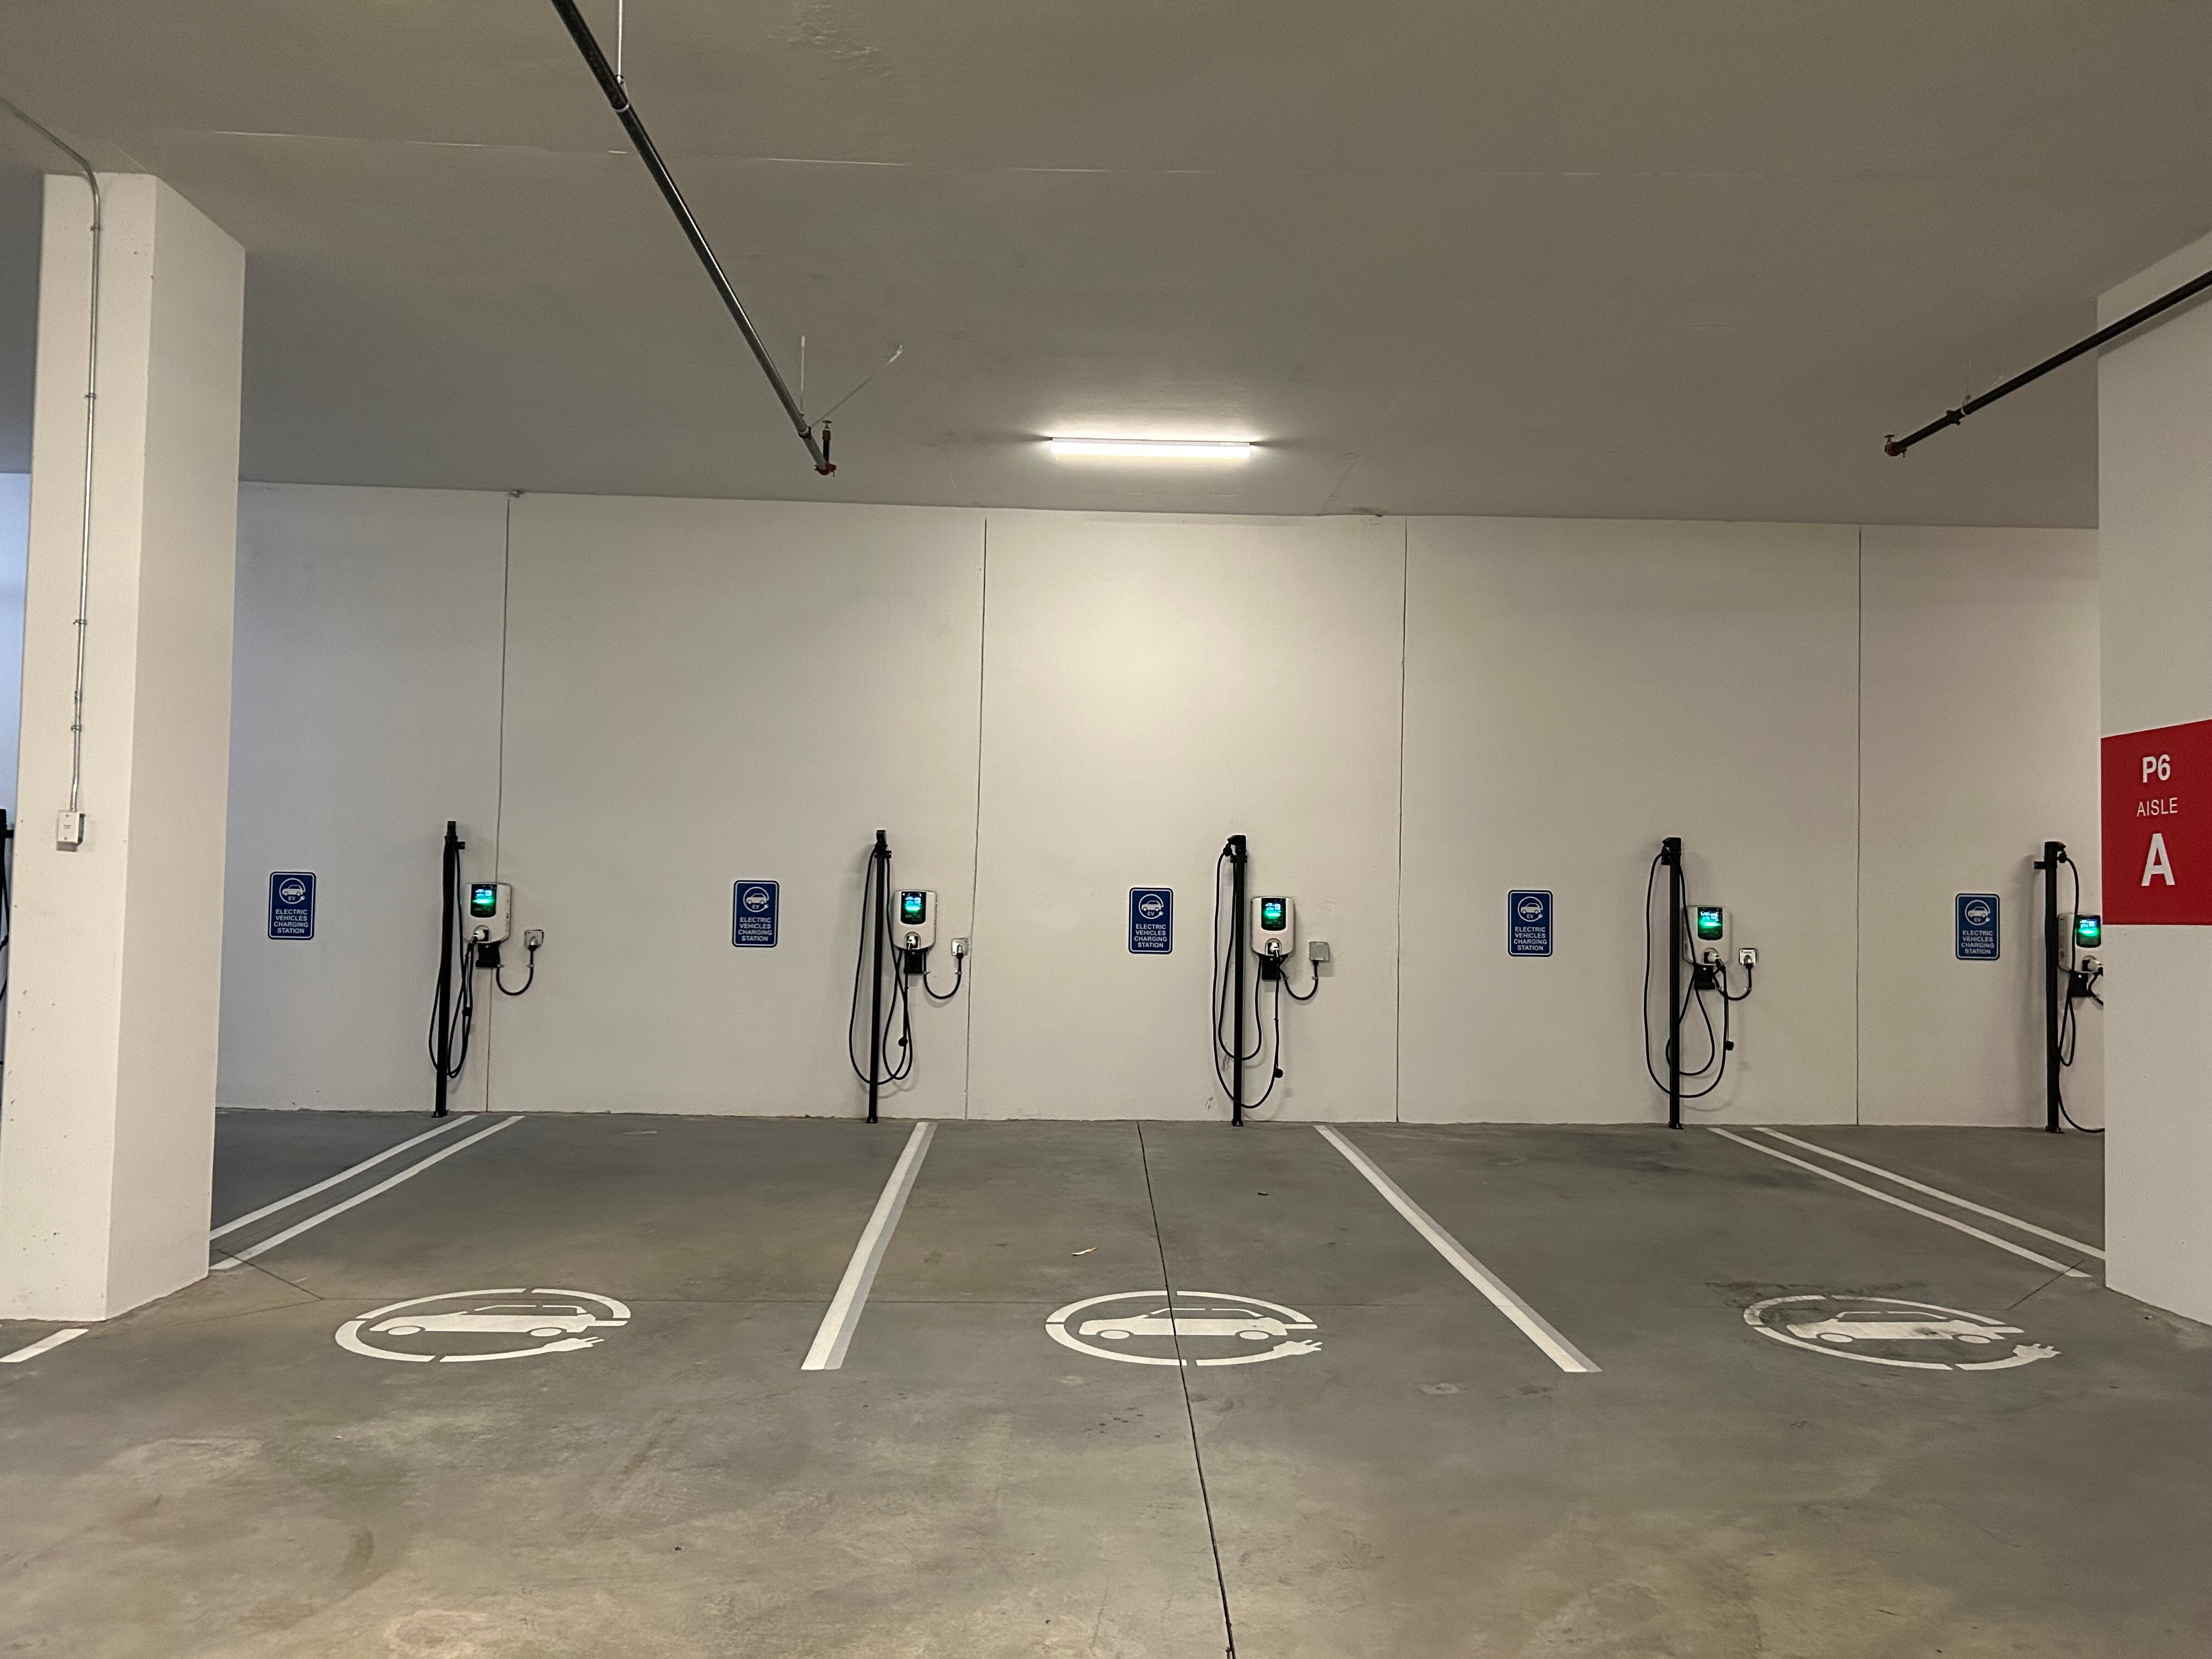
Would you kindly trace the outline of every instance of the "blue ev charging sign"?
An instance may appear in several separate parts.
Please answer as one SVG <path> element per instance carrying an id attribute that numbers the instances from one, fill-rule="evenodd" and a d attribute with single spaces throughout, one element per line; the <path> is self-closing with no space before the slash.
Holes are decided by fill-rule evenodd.
<path id="1" fill-rule="evenodd" d="M 269 884 L 268 937 L 273 940 L 311 940 L 314 936 L 317 877 L 311 872 L 278 872 L 270 873 Z"/>
<path id="2" fill-rule="evenodd" d="M 780 883 L 774 881 L 739 881 L 734 884 L 732 945 L 741 948 L 774 948 L 779 941 Z"/>
<path id="3" fill-rule="evenodd" d="M 1508 892 L 1508 954 L 1511 957 L 1550 957 L 1553 953 L 1553 894 L 1547 890 L 1523 890 Z"/>
<path id="4" fill-rule="evenodd" d="M 1133 954 L 1170 954 L 1173 948 L 1173 891 L 1165 888 L 1131 888 L 1129 894 L 1128 915 L 1128 951 Z"/>
<path id="5" fill-rule="evenodd" d="M 1997 961 L 2001 957 L 2001 908 L 1997 894 L 1958 894 L 1954 902 L 1955 957 L 1960 961 Z"/>

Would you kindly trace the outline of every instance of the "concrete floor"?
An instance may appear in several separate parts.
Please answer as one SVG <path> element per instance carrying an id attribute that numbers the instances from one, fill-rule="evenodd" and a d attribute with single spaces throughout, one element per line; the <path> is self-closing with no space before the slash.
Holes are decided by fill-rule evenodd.
<path id="1" fill-rule="evenodd" d="M 0 1374 L 0 1655 L 584 1659 L 723 1655 L 927 1659 L 1105 1656 L 1242 1659 L 1742 1658 L 2198 1659 L 2212 1627 L 2212 1332 L 2101 1290 L 2094 1256 L 1838 1164 L 1838 1173 L 2046 1255 L 2045 1266 L 1710 1133 L 1622 1128 L 1355 1126 L 1346 1138 L 1593 1364 L 1595 1375 L 1563 1371 L 1311 1127 L 1016 1123 L 939 1125 L 838 1370 L 799 1369 L 910 1129 L 817 1121 L 528 1117 L 235 1268 Z M 1823 1128 L 1790 1133 L 2091 1245 L 2100 1212 L 2098 1144 L 2010 1131 Z M 2005 1319 L 2051 1358 L 1981 1370 L 1875 1364 L 1751 1328 L 1747 1307 L 1810 1293 L 1903 1299 Z M 226 1113 L 219 1132 L 216 1222 L 246 1213 L 431 1127 L 425 1119 Z M 444 1310 L 561 1298 L 627 1305 L 595 1345 L 536 1352 L 533 1336 L 356 1334 L 407 1352 L 526 1352 L 498 1363 L 384 1362 L 333 1340 L 384 1304 L 468 1291 Z M 1198 1332 L 1054 1341 L 1045 1322 L 1071 1302 L 1131 1295 L 1065 1320 L 1277 1304 L 1316 1328 L 1254 1340 Z M 477 1132 L 476 1120 L 221 1239 L 238 1252 Z M 1858 1346 L 1982 1364 L 2006 1344 Z M 49 1328 L 3 1325 L 0 1354 Z"/>

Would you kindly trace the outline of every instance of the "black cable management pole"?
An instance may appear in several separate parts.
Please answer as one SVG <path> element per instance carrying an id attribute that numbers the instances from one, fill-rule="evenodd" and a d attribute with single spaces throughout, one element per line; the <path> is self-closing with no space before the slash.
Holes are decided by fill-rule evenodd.
<path id="1" fill-rule="evenodd" d="M 871 979 L 867 1122 L 878 1123 L 879 1088 L 889 1066 L 884 1052 L 884 1032 L 882 1017 L 884 938 L 888 929 L 888 881 L 890 857 L 885 830 L 878 829 L 870 856 L 869 878 L 864 884 L 864 909 L 867 908 L 867 895 L 873 894 L 873 908 L 863 921 L 873 937 Z"/>
<path id="2" fill-rule="evenodd" d="M 1230 938 L 1233 978 L 1231 1033 L 1230 1054 L 1231 1080 L 1232 1127 L 1241 1127 L 1243 1121 L 1243 1078 L 1244 1065 L 1242 1040 L 1246 975 L 1246 890 L 1247 837 L 1241 833 L 1229 836 L 1226 848 L 1231 871 L 1231 927 Z"/>
<path id="3" fill-rule="evenodd" d="M 2212 289 L 2212 271 L 2208 271 L 1996 386 L 1900 439 L 1893 434 L 1885 440 L 1884 453 L 1897 458 L 1934 433 L 1960 423 L 1962 420 L 2087 352 L 2092 351 L 2200 293 Z"/>
<path id="4" fill-rule="evenodd" d="M 436 1076 L 434 1116 L 448 1115 L 448 1086 L 451 1079 L 453 1028 L 448 1012 L 453 1000 L 455 946 L 459 924 L 458 914 L 460 854 L 466 843 L 459 836 L 457 821 L 448 821 L 445 831 L 442 857 L 442 884 L 440 931 L 440 957 L 436 984 L 434 1026 L 432 1042 L 434 1067 Z"/>
<path id="5" fill-rule="evenodd" d="M 1680 1034 L 1684 1011 L 1680 984 L 1685 945 L 1682 931 L 1686 899 L 1682 864 L 1682 839 L 1672 836 L 1662 839 L 1662 860 L 1668 871 L 1669 950 L 1667 1057 L 1668 1060 L 1668 1127 L 1681 1128 Z"/>
<path id="6" fill-rule="evenodd" d="M 725 306 L 739 329 L 812 460 L 817 472 L 826 476 L 836 470 L 828 458 L 826 441 L 818 440 L 738 298 L 615 72 L 574 0 L 552 0 L 553 5 L 678 221 Z"/>
<path id="7" fill-rule="evenodd" d="M 2043 970 L 2045 1041 L 2046 1130 L 2052 1133 L 2063 1133 L 2061 1116 L 2061 1069 L 2060 1029 L 2062 991 L 2058 983 L 2063 959 L 2057 884 L 2059 867 L 2066 860 L 2066 847 L 2060 842 L 2045 842 L 2042 858 L 2033 866 L 2044 874 L 2044 913 Z"/>

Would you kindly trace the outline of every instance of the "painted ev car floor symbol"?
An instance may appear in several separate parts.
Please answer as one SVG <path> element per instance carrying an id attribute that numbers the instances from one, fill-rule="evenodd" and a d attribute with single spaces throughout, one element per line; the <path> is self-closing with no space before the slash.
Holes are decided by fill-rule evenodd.
<path id="1" fill-rule="evenodd" d="M 1296 1334 L 1316 1331 L 1316 1325 L 1297 1310 L 1261 1299 L 1207 1291 L 1166 1291 L 1158 1288 L 1092 1297 L 1066 1305 L 1048 1317 L 1045 1328 L 1054 1340 L 1079 1352 L 1125 1363 L 1156 1365 L 1217 1366 L 1249 1364 L 1315 1352 L 1321 1342 Z"/>
<path id="2" fill-rule="evenodd" d="M 1890 1298 L 1814 1293 L 1767 1298 L 1745 1310 L 1744 1319 L 1753 1329 L 1784 1344 L 1863 1363 L 1939 1370 L 1988 1370 L 2017 1367 L 2057 1356 L 2058 1350 L 2042 1345 L 2012 1341 L 2024 1334 L 2021 1328 L 1977 1313 Z"/>
<path id="3" fill-rule="evenodd" d="M 586 1332 L 623 1328 L 631 1316 L 625 1304 L 593 1293 L 550 1288 L 504 1287 L 446 1293 L 388 1304 L 343 1323 L 334 1335 L 338 1346 L 366 1357 L 411 1363 L 479 1363 L 579 1351 L 597 1346 L 603 1338 Z M 531 1340 L 528 1346 L 512 1346 L 517 1336 Z"/>

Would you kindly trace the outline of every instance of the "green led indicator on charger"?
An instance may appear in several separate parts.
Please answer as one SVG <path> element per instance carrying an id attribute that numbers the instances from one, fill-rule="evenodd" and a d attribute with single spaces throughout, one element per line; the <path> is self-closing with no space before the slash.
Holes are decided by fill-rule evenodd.
<path id="1" fill-rule="evenodd" d="M 2101 944 L 2101 915 L 2078 915 L 2075 919 L 2074 935 L 2075 945 L 2082 948 L 2099 948 Z"/>
<path id="2" fill-rule="evenodd" d="M 1701 942 L 1718 942 L 1725 938 L 1724 908 L 1717 906 L 1698 906 L 1694 914 L 1694 935 Z"/>

